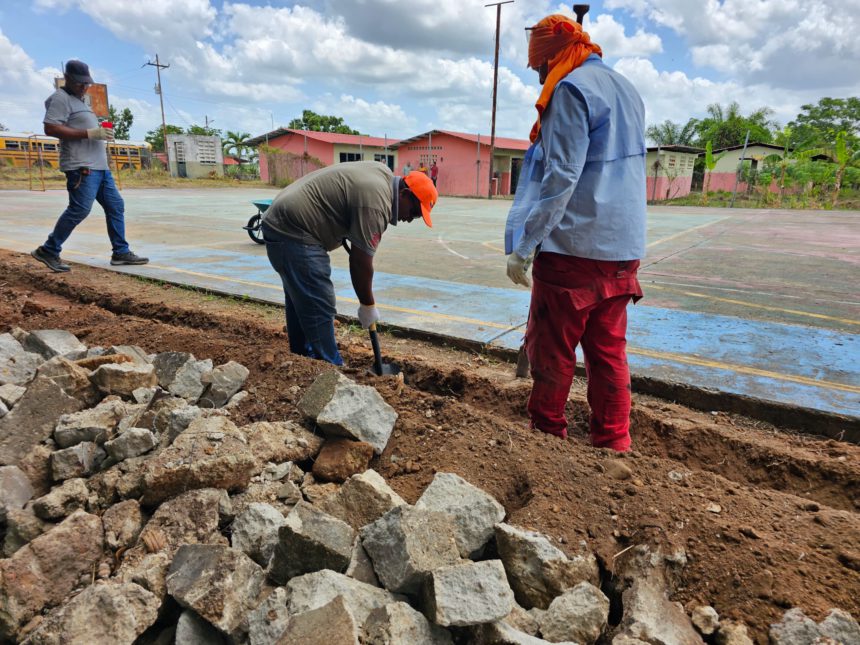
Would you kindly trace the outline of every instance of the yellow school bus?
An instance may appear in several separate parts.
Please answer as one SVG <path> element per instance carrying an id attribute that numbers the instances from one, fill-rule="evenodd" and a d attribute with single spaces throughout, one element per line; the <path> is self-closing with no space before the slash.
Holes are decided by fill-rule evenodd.
<path id="1" fill-rule="evenodd" d="M 43 135 L 0 131 L 0 165 L 34 168 L 59 168 L 59 139 Z M 149 167 L 151 158 L 151 147 L 150 143 L 119 140 L 109 143 L 110 165 L 111 169 L 137 169 Z"/>

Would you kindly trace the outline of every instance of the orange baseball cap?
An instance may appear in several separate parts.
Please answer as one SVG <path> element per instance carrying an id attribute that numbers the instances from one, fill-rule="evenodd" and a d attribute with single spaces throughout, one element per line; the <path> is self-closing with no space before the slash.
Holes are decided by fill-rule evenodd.
<path id="1" fill-rule="evenodd" d="M 432 227 L 431 212 L 438 198 L 438 192 L 431 179 L 425 173 L 417 171 L 411 171 L 404 179 L 411 192 L 418 198 L 421 204 L 422 216 L 425 223 L 428 227 Z"/>

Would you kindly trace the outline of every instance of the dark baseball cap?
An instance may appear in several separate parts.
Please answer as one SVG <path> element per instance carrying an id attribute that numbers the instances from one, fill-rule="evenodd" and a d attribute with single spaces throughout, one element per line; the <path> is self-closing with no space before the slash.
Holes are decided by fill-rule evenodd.
<path id="1" fill-rule="evenodd" d="M 94 82 L 90 74 L 88 65 L 81 61 L 77 60 L 71 60 L 66 63 L 65 70 L 65 75 L 74 82 L 93 84 Z"/>

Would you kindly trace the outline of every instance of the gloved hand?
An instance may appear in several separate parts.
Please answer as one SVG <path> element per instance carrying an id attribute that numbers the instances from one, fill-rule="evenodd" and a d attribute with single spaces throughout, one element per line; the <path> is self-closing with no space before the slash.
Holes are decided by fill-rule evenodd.
<path id="1" fill-rule="evenodd" d="M 357 316 L 361 324 L 364 329 L 369 329 L 371 325 L 377 322 L 380 318 L 378 310 L 375 305 L 368 305 L 360 304 L 358 310 Z"/>
<path id="2" fill-rule="evenodd" d="M 87 129 L 87 138 L 91 140 L 98 140 L 111 142 L 114 141 L 114 130 L 112 129 L 101 127 Z"/>
<path id="3" fill-rule="evenodd" d="M 514 252 L 508 256 L 507 267 L 507 274 L 510 280 L 516 284 L 529 288 L 531 287 L 531 282 L 528 274 L 528 270 L 535 254 L 530 254 L 528 258 L 524 258 Z"/>

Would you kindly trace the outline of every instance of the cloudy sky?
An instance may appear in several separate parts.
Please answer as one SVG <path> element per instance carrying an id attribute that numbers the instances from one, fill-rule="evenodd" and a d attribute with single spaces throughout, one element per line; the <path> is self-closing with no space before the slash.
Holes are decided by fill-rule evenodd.
<path id="1" fill-rule="evenodd" d="M 143 65 L 156 55 L 171 67 L 162 74 L 167 122 L 185 127 L 214 120 L 213 127 L 260 134 L 300 116 L 302 109 L 341 116 L 353 127 L 373 136 L 406 137 L 435 128 L 488 134 L 490 129 L 495 9 L 483 7 L 491 0 L 313 0 L 263 3 L 204 0 L 5 0 L 0 5 L 0 122 L 15 131 L 40 131 L 44 100 L 63 61 L 76 57 L 89 63 L 95 80 L 107 83 L 111 103 L 134 112 L 133 140 L 161 123 L 154 68 Z M 860 0 L 605 0 L 593 3 L 584 27 L 604 50 L 604 60 L 635 83 L 646 103 L 649 123 L 701 116 L 709 103 L 738 101 L 745 113 L 767 104 L 782 124 L 795 117 L 801 105 L 825 97 L 860 96 Z M 535 72 L 527 69 L 524 29 L 548 13 L 571 13 L 571 5 L 539 0 L 519 0 L 502 8 L 497 135 L 526 138 L 533 118 L 538 88 Z"/>

